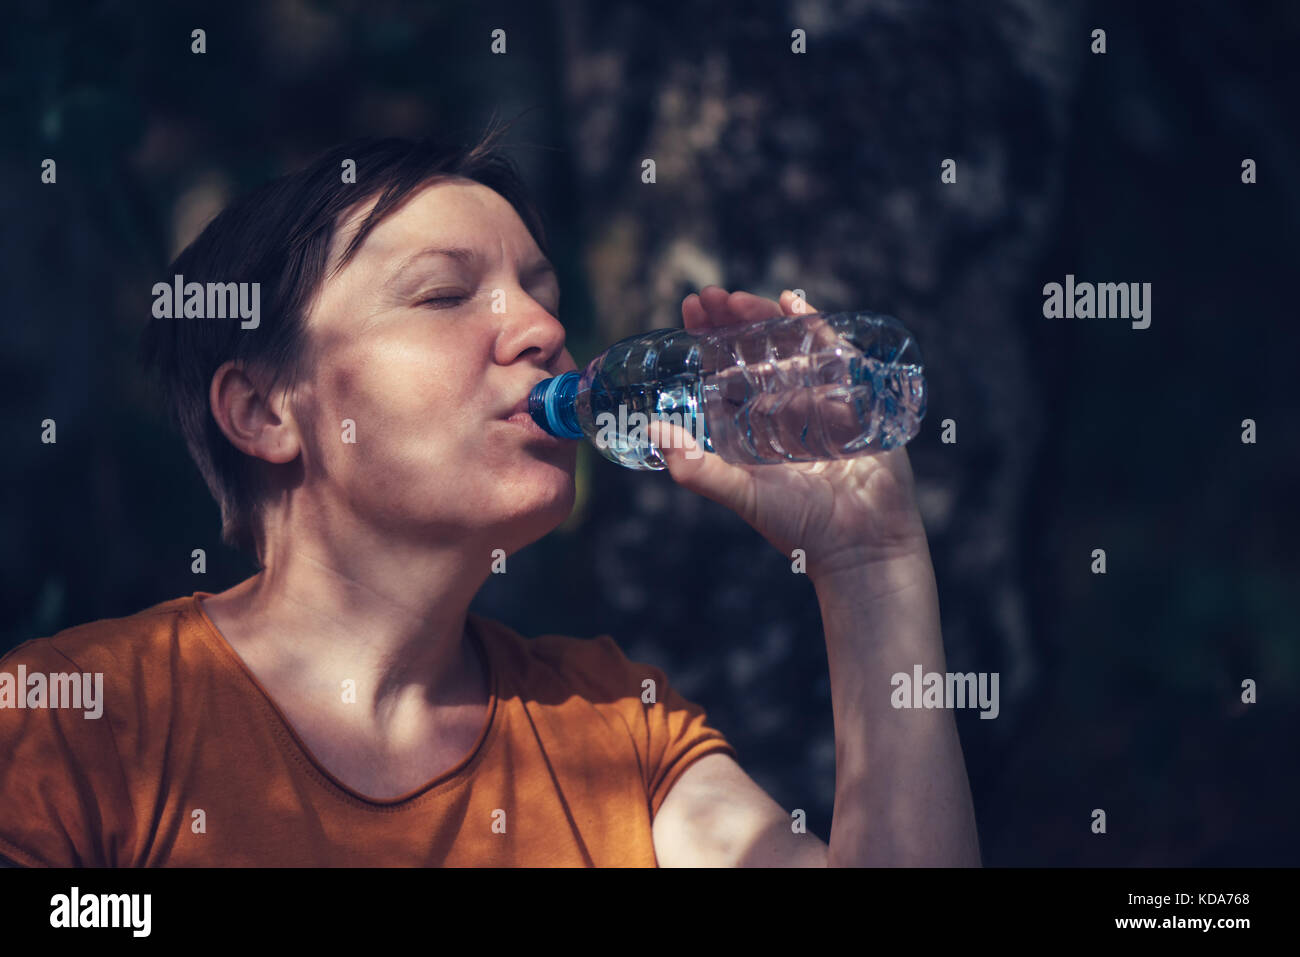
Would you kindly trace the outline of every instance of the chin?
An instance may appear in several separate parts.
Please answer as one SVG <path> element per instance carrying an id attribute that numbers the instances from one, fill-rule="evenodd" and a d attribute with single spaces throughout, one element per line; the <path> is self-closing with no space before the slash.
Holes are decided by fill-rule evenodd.
<path id="1" fill-rule="evenodd" d="M 509 537 L 518 544 L 509 551 L 525 547 L 541 539 L 564 523 L 573 510 L 575 496 L 570 493 L 549 500 L 536 502 L 536 507 L 526 510 L 517 509 L 504 523 L 509 527 Z"/>
<path id="2" fill-rule="evenodd" d="M 524 451 L 530 474 L 548 476 L 543 481 L 552 481 L 558 486 L 566 483 L 571 486 L 575 483 L 577 452 L 576 445 L 569 444 L 568 446 L 554 449 L 542 448 L 535 448 Z"/>
<path id="3" fill-rule="evenodd" d="M 555 525 L 559 524 L 566 520 L 573 510 L 576 500 L 576 485 L 570 473 L 567 482 L 557 487 L 553 496 L 545 500 L 537 510 L 549 516 L 556 516 Z"/>
<path id="4" fill-rule="evenodd" d="M 524 468 L 512 468 L 507 479 L 499 484 L 495 497 L 500 504 L 500 511 L 520 515 L 561 510 L 566 513 L 571 510 L 576 499 L 575 467 L 571 456 L 556 456 L 551 460 L 538 455 Z"/>

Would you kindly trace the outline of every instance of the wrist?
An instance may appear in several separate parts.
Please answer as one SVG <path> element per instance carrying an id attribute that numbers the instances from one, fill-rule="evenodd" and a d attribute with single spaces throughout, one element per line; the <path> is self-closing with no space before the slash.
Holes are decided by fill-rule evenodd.
<path id="1" fill-rule="evenodd" d="M 809 570 L 809 575 L 821 603 L 864 605 L 878 602 L 919 587 L 935 588 L 935 576 L 928 547 L 923 540 L 910 546 L 889 552 L 851 556 L 846 560 Z"/>
<path id="2" fill-rule="evenodd" d="M 927 550 L 892 556 L 855 567 L 845 567 L 822 576 L 815 584 L 832 676 L 832 699 L 839 674 L 888 675 L 909 670 L 918 662 L 928 671 L 946 671 L 936 576 Z M 865 684 L 875 679 L 866 678 L 859 681 Z"/>

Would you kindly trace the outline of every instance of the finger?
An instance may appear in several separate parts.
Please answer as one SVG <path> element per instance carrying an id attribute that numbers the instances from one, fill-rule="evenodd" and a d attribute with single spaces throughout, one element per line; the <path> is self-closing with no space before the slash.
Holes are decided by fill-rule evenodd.
<path id="1" fill-rule="evenodd" d="M 653 424 L 658 430 L 656 446 L 667 464 L 669 473 L 679 485 L 733 510 L 749 521 L 746 515 L 748 488 L 753 480 L 744 469 L 725 462 L 718 456 L 705 451 L 690 432 L 661 418 Z"/>
<path id="2" fill-rule="evenodd" d="M 727 291 L 719 286 L 705 286 L 700 292 L 699 297 L 702 306 L 706 314 L 708 327 L 725 326 L 731 321 L 728 314 L 727 303 L 729 295 Z"/>
<path id="3" fill-rule="evenodd" d="M 795 315 L 811 313 L 817 311 L 813 306 L 790 290 L 786 290 L 781 293 L 780 304 L 783 312 L 788 315 Z"/>
<path id="4" fill-rule="evenodd" d="M 698 294 L 692 293 L 683 300 L 682 313 L 684 328 L 688 330 L 704 329 L 708 327 L 708 317 Z"/>
<path id="5" fill-rule="evenodd" d="M 773 318 L 782 315 L 781 307 L 778 302 L 743 291 L 735 291 L 728 298 L 728 306 L 730 313 L 740 321 L 749 322 Z"/>

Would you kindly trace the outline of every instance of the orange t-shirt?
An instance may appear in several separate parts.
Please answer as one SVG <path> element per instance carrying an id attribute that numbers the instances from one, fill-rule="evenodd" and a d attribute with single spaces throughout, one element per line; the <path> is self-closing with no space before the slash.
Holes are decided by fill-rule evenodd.
<path id="1" fill-rule="evenodd" d="M 470 629 L 489 662 L 491 695 L 487 721 L 471 753 L 443 775 L 399 799 L 374 801 L 344 786 L 322 767 L 205 613 L 197 592 L 118 619 L 100 620 L 27 642 L 0 659 L 0 856 L 31 866 L 656 866 L 651 824 L 669 789 L 688 765 L 708 753 L 736 753 L 720 732 L 708 726 L 704 709 L 677 694 L 659 669 L 628 660 L 607 634 L 588 640 L 549 634 L 528 640 L 503 623 L 470 612 Z M 46 682 L 46 707 L 15 707 L 20 665 L 30 688 L 34 674 L 102 674 L 102 714 L 97 718 L 69 697 L 54 697 L 56 679 Z M 641 702 L 645 678 L 654 679 L 657 702 Z"/>

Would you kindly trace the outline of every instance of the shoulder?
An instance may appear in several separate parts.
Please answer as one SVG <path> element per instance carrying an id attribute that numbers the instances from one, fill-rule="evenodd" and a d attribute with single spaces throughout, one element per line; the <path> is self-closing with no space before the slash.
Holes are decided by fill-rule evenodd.
<path id="1" fill-rule="evenodd" d="M 645 663 L 630 660 L 608 633 L 587 638 L 551 633 L 528 637 L 499 621 L 470 613 L 485 642 L 490 644 L 494 663 L 510 678 L 528 687 L 557 685 L 585 697 L 639 699 L 645 679 L 664 681 L 663 672 Z"/>
<path id="2" fill-rule="evenodd" d="M 121 677 L 126 666 L 153 657 L 153 652 L 168 649 L 193 623 L 186 620 L 193 614 L 194 597 L 183 597 L 162 602 L 127 616 L 100 619 L 70 627 L 47 637 L 34 638 L 19 645 L 0 657 L 0 670 L 8 670 L 17 665 L 38 665 L 54 669 L 74 666 L 80 671 L 105 671 Z"/>
<path id="3" fill-rule="evenodd" d="M 105 732 L 120 735 L 119 743 L 134 742 L 139 735 L 155 736 L 164 727 L 195 677 L 208 675 L 223 665 L 219 646 L 206 635 L 203 614 L 194 596 L 168 600 L 122 617 L 95 620 L 24 642 L 0 658 L 0 704 L 18 710 L 4 713 L 0 735 L 63 733 L 55 728 L 71 728 L 70 734 L 97 739 Z M 79 712 L 104 721 L 70 721 L 69 715 Z"/>
<path id="4" fill-rule="evenodd" d="M 174 699 L 181 634 L 186 631 L 185 599 L 174 599 L 124 617 L 96 620 L 24 642 L 0 658 L 0 772 L 0 807 L 24 808 L 23 815 L 0 815 L 0 855 L 24 865 L 82 866 L 114 864 L 133 834 L 135 797 L 149 791 L 132 788 L 131 773 L 147 747 L 170 739 L 168 712 Z M 148 782 L 157 790 L 158 775 Z"/>
<path id="5" fill-rule="evenodd" d="M 695 759 L 719 750 L 735 757 L 735 751 L 721 731 L 711 725 L 704 706 L 683 696 L 662 668 L 628 657 L 608 633 L 588 639 L 548 634 L 529 639 L 495 621 L 479 619 L 490 632 L 494 654 L 506 659 L 502 667 L 501 694 L 518 694 L 527 705 L 551 706 L 574 719 L 564 724 L 577 740 L 595 728 L 614 729 L 637 753 L 652 817 L 679 776 Z M 591 722 L 591 708 L 602 720 Z"/>

